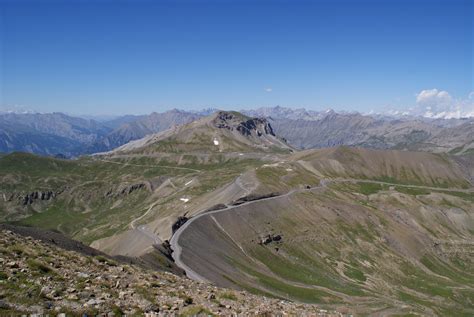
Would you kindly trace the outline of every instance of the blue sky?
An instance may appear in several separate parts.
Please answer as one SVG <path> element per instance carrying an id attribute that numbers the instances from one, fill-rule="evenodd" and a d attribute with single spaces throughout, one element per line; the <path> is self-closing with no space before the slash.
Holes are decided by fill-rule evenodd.
<path id="1" fill-rule="evenodd" d="M 448 92 L 453 99 L 467 99 L 473 88 L 473 2 L 468 0 L 304 1 L 206 1 L 202 0 L 190 1 L 22 1 L 0 0 L 0 105 L 5 107 L 18 105 L 44 112 L 57 111 L 79 114 L 109 114 L 146 113 L 174 108 L 197 109 L 208 107 L 235 109 L 277 105 L 315 109 L 357 110 L 362 112 L 391 108 L 405 108 L 414 105 L 421 90 L 436 89 Z"/>

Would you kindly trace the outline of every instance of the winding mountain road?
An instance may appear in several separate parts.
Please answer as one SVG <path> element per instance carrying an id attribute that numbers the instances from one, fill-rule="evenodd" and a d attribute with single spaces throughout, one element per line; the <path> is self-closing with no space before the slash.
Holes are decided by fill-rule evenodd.
<path id="1" fill-rule="evenodd" d="M 299 192 L 303 192 L 319 190 L 328 186 L 328 184 L 335 182 L 370 183 L 392 186 L 405 187 L 441 191 L 459 192 L 470 193 L 474 192 L 474 188 L 466 189 L 462 189 L 444 188 L 416 185 L 398 184 L 385 182 L 360 179 L 321 179 L 318 186 L 307 189 L 294 189 L 284 194 L 276 196 L 264 198 L 246 202 L 238 205 L 226 205 L 226 207 L 221 209 L 211 211 L 203 212 L 189 219 L 174 233 L 170 240 L 170 244 L 173 251 L 172 256 L 175 262 L 175 264 L 186 272 L 186 276 L 194 280 L 204 282 L 208 282 L 208 280 L 195 271 L 182 261 L 181 256 L 182 252 L 182 248 L 179 244 L 179 239 L 181 235 L 193 222 L 202 217 L 234 209 L 240 207 L 264 201 L 279 199 L 292 195 Z"/>
<path id="2" fill-rule="evenodd" d="M 179 239 L 181 235 L 188 226 L 198 219 L 202 217 L 207 216 L 221 212 L 228 211 L 240 207 L 252 204 L 259 202 L 278 199 L 292 195 L 298 192 L 319 190 L 320 189 L 326 187 L 330 180 L 321 180 L 320 185 L 309 189 L 294 189 L 284 194 L 276 196 L 263 198 L 242 203 L 238 205 L 226 205 L 226 207 L 221 209 L 205 212 L 203 212 L 191 218 L 180 227 L 173 235 L 170 240 L 170 244 L 173 251 L 172 256 L 177 266 L 183 269 L 188 277 L 194 280 L 203 282 L 207 282 L 208 280 L 196 272 L 187 265 L 181 260 L 182 248 L 179 244 Z"/>

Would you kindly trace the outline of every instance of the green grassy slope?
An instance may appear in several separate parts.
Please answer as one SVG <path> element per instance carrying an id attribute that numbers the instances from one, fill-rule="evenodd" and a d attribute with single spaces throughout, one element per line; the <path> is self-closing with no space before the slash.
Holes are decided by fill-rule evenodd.
<path id="1" fill-rule="evenodd" d="M 461 316 L 474 313 L 474 284 L 473 257 L 474 219 L 472 193 L 463 190 L 470 184 L 459 168 L 448 156 L 392 151 L 387 152 L 345 148 L 298 152 L 288 160 L 260 166 L 254 171 L 260 183 L 259 192 L 275 191 L 283 193 L 296 188 L 300 191 L 290 196 L 264 201 L 199 218 L 182 233 L 179 244 L 183 247 L 182 260 L 204 277 L 223 286 L 241 288 L 259 293 L 306 302 L 314 302 L 331 307 L 353 309 L 363 315 L 378 312 L 409 314 L 445 315 L 452 311 Z M 268 235 L 280 235 L 282 240 L 264 244 L 259 242 Z M 327 187 L 316 188 L 320 180 L 328 180 Z M 303 190 L 309 184 L 313 190 Z"/>
<path id="2" fill-rule="evenodd" d="M 322 174 L 328 177 L 337 177 L 361 179 L 370 179 L 393 183 L 434 186 L 439 187 L 454 187 L 465 188 L 470 186 L 462 169 L 446 154 L 435 154 L 424 152 L 414 152 L 383 150 L 375 150 L 356 148 L 341 147 L 299 152 L 292 159 L 305 161 Z"/>
<path id="3" fill-rule="evenodd" d="M 199 273 L 222 285 L 242 288 L 256 292 L 269 293 L 274 296 L 308 302 L 314 302 L 334 307 L 358 307 L 359 312 L 363 314 L 385 309 L 394 309 L 400 313 L 412 312 L 445 315 L 454 310 L 459 316 L 472 314 L 474 310 L 472 299 L 474 294 L 474 261 L 470 255 L 474 250 L 471 242 L 474 236 L 474 217 L 471 201 L 454 193 L 434 192 L 426 193 L 406 192 L 358 185 L 342 185 L 320 192 L 300 193 L 287 200 L 280 200 L 277 204 L 263 203 L 213 215 L 214 219 L 200 218 L 201 223 L 182 235 L 184 249 L 183 258 L 186 263 L 198 263 L 192 267 Z M 266 234 L 280 234 L 283 241 L 262 245 L 258 243 Z M 208 244 L 223 239 L 227 244 Z"/>
<path id="4" fill-rule="evenodd" d="M 61 160 L 20 153 L 14 153 L 0 158 L 0 197 L 4 195 L 8 200 L 0 199 L 0 217 L 5 221 L 16 221 L 24 225 L 36 226 L 47 229 L 54 229 L 87 243 L 121 232 L 129 227 L 131 221 L 144 214 L 151 203 L 158 203 L 160 212 L 176 212 L 173 202 L 180 198 L 173 193 L 179 191 L 183 195 L 198 196 L 213 190 L 234 179 L 246 168 L 255 165 L 258 161 L 248 160 L 228 159 L 218 156 L 204 163 L 194 159 L 190 156 L 179 164 L 175 160 L 155 158 L 136 158 L 122 159 L 108 158 L 106 162 L 93 158 L 84 158 L 74 161 Z M 58 194 L 47 202 L 37 199 L 31 204 L 23 205 L 21 197 L 35 191 L 52 191 Z M 184 181 L 195 177 L 197 185 L 183 190 Z M 166 180 L 172 180 L 174 188 L 169 186 L 156 194 L 157 190 Z M 221 175 L 218 179 L 214 175 Z M 138 188 L 132 189 L 138 184 Z"/>

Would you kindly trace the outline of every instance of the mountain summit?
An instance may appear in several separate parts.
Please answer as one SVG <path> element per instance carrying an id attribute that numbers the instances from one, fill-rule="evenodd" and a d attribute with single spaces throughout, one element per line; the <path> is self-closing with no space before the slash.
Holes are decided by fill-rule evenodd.
<path id="1" fill-rule="evenodd" d="M 275 134 L 271 125 L 265 118 L 252 118 L 237 112 L 219 111 L 211 115 L 187 124 L 173 127 L 165 131 L 147 136 L 143 138 L 129 143 L 118 148 L 113 152 L 143 152 L 147 153 L 156 152 L 170 152 L 174 153 L 187 152 L 280 152 L 289 152 L 293 149 L 288 145 L 284 139 L 278 138 Z"/>

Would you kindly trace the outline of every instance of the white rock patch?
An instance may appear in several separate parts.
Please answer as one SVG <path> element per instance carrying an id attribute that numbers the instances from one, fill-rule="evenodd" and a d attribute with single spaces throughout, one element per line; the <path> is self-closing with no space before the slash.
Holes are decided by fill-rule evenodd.
<path id="1" fill-rule="evenodd" d="M 216 139 L 213 140 L 214 145 L 218 146 L 219 145 L 219 141 Z"/>
<path id="2" fill-rule="evenodd" d="M 180 199 L 180 200 L 186 203 L 187 202 L 191 199 L 187 198 L 183 198 L 185 197 L 181 198 Z"/>

